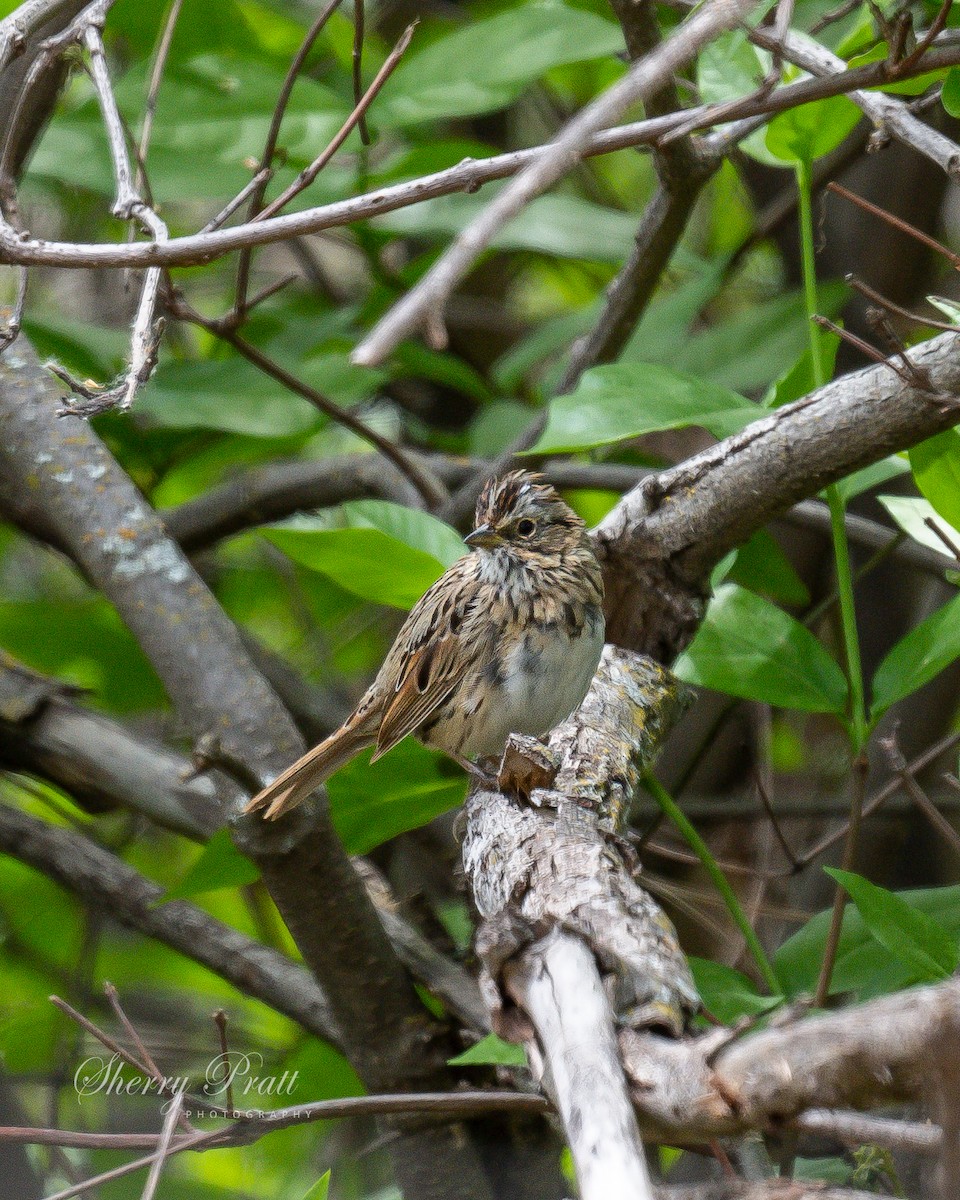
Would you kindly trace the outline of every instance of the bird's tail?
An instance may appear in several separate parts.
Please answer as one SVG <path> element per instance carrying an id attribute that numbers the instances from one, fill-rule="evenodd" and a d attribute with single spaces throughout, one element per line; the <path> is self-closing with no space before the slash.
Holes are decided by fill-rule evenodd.
<path id="1" fill-rule="evenodd" d="M 375 733 L 354 714 L 345 724 L 295 762 L 250 801 L 243 810 L 248 813 L 263 809 L 264 819 L 274 820 L 298 805 L 338 769 L 375 741 Z"/>

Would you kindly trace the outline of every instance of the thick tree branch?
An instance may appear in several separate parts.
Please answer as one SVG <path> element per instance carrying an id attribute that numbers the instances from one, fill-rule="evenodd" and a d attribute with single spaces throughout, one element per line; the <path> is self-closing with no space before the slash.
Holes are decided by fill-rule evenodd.
<path id="1" fill-rule="evenodd" d="M 691 638 L 702 616 L 710 571 L 723 555 L 798 501 L 859 468 L 919 442 L 955 424 L 954 397 L 960 396 L 960 336 L 948 332 L 908 352 L 907 358 L 915 369 L 914 383 L 907 383 L 884 363 L 843 377 L 818 391 L 751 424 L 743 432 L 642 483 L 615 508 L 594 532 L 597 549 L 603 563 L 607 593 L 607 634 L 615 643 L 644 651 L 660 661 L 670 661 Z"/>
<path id="2" fill-rule="evenodd" d="M 29 345 L 21 339 L 0 358 L 0 510 L 38 520 L 116 607 L 148 655 L 193 738 L 212 737 L 252 787 L 278 772 L 304 748 L 292 721 L 250 661 L 237 632 L 160 522 L 87 424 L 74 417 L 57 418 L 58 398 Z M 319 802 L 273 831 L 254 818 L 237 824 L 243 849 L 253 858 L 303 954 L 329 998 L 352 1065 L 371 1090 L 415 1090 L 447 1087 L 451 1080 L 431 1042 L 431 1026 L 357 876 L 334 833 L 326 805 Z M 453 1129 L 437 1129 L 401 1136 L 393 1143 L 398 1174 L 413 1197 L 484 1197 L 487 1188 L 470 1150 L 461 1150 L 455 1174 L 452 1169 Z"/>
<path id="3" fill-rule="evenodd" d="M 160 942 L 210 969 L 242 991 L 290 1017 L 314 1034 L 339 1046 L 343 1044 L 327 1001 L 309 971 L 284 956 L 226 926 L 187 901 L 177 900 L 158 905 L 164 890 L 86 837 L 37 819 L 7 805 L 0 805 L 0 850 L 37 869 L 82 900 L 122 924 Z"/>
<path id="4" fill-rule="evenodd" d="M 549 1067 L 545 1081 L 564 1120 L 584 1197 L 649 1195 L 635 1126 L 625 1102 L 622 1071 L 612 1052 L 613 1022 L 644 1027 L 652 1023 L 679 1033 L 699 999 L 668 919 L 633 877 L 633 865 L 614 839 L 623 828 L 640 771 L 649 766 L 666 731 L 683 708 L 684 697 L 663 670 L 633 654 L 607 646 L 598 674 L 580 710 L 550 734 L 546 747 L 526 739 L 510 740 L 498 792 L 474 788 L 467 799 L 462 862 L 481 921 L 475 944 L 482 964 L 481 983 L 496 1031 L 528 1043 L 533 1059 Z"/>

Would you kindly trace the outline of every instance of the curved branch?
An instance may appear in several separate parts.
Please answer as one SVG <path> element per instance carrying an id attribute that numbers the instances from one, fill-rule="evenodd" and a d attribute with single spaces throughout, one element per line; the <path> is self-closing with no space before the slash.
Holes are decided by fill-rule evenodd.
<path id="1" fill-rule="evenodd" d="M 659 661 L 670 661 L 688 643 L 701 619 L 711 568 L 730 550 L 799 501 L 857 469 L 916 444 L 957 423 L 956 397 L 960 396 L 960 334 L 946 333 L 908 352 L 913 374 L 909 383 L 883 363 L 843 377 L 817 391 L 758 420 L 742 431 L 671 469 L 647 479 L 624 498 L 595 531 L 596 547 L 603 563 L 607 595 L 607 636 L 617 644 L 647 652 Z"/>

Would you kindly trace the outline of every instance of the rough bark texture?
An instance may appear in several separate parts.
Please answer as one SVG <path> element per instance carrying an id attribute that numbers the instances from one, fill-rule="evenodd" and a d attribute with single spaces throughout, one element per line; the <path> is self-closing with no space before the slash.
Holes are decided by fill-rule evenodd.
<path id="1" fill-rule="evenodd" d="M 683 709 L 684 698 L 677 683 L 658 666 L 631 653 L 606 646 L 596 678 L 580 709 L 551 734 L 545 746 L 530 739 L 510 739 L 501 770 L 501 792 L 473 789 L 466 802 L 463 863 L 481 920 L 475 946 L 482 965 L 480 982 L 496 1031 L 527 1043 L 533 1058 L 548 1067 L 545 1081 L 561 1113 L 584 1197 L 648 1197 L 645 1166 L 614 1046 L 614 1021 L 636 1028 L 665 1027 L 678 1035 L 698 1003 L 698 995 L 669 920 L 634 878 L 636 863 L 616 835 L 624 826 L 640 771 L 649 766 L 667 729 Z"/>
<path id="2" fill-rule="evenodd" d="M 682 1042 L 626 1029 L 620 1032 L 622 1058 L 633 1088 L 634 1102 L 645 1130 L 671 1140 L 696 1141 L 756 1129 L 781 1129 L 808 1108 L 860 1109 L 935 1098 L 937 1085 L 935 1065 L 942 1059 L 942 1047 L 954 1044 L 960 1030 L 960 982 L 953 980 L 940 985 L 899 993 L 841 1011 L 788 1022 L 738 1039 L 726 1029 Z"/>
<path id="3" fill-rule="evenodd" d="M 471 891 L 482 920 L 476 939 L 482 966 L 481 985 L 499 1029 L 515 1036 L 530 1036 L 531 1030 L 517 1011 L 505 1006 L 499 982 L 503 965 L 526 946 L 557 928 L 580 934 L 598 958 L 618 1020 L 641 1026 L 654 1023 L 680 1032 L 699 999 L 670 922 L 635 877 L 636 867 L 625 843 L 618 844 L 615 836 L 624 826 L 640 771 L 651 763 L 663 735 L 683 709 L 684 699 L 678 683 L 658 666 L 633 654 L 607 645 L 595 680 L 581 708 L 549 736 L 541 780 L 526 800 L 510 794 L 474 789 L 467 798 L 463 861 Z"/>
<path id="4" fill-rule="evenodd" d="M 908 352 L 918 372 L 915 382 L 909 384 L 888 365 L 877 365 L 846 376 L 755 422 L 746 429 L 673 468 L 647 480 L 628 494 L 596 530 L 595 543 L 604 566 L 608 639 L 667 663 L 689 642 L 702 618 L 710 570 L 728 552 L 793 504 L 852 471 L 926 439 L 956 423 L 958 413 L 953 401 L 960 393 L 960 336 L 948 332 Z"/>
<path id="5" fill-rule="evenodd" d="M 251 661 L 235 628 L 156 515 L 90 427 L 76 417 L 58 417 L 59 395 L 23 336 L 0 357 L 0 512 L 65 548 L 90 581 L 114 604 L 154 666 L 178 713 L 194 739 L 211 738 L 248 782 L 258 784 L 275 775 L 304 749 L 292 719 Z M 325 802 L 315 802 L 271 829 L 253 817 L 235 823 L 243 850 L 254 859 L 297 944 L 328 997 L 347 1052 L 357 1072 L 372 1091 L 441 1089 L 453 1083 L 431 1024 L 390 944 L 360 881 L 336 837 Z M 398 1174 L 411 1197 L 481 1200 L 489 1193 L 480 1168 L 462 1134 L 449 1127 L 417 1130 L 404 1120 L 404 1134 L 392 1142 Z"/>

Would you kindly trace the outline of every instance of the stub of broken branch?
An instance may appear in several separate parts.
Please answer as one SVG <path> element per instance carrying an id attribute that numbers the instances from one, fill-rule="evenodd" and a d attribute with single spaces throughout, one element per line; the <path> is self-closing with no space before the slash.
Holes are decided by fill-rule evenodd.
<path id="1" fill-rule="evenodd" d="M 618 1022 L 638 1028 L 654 1025 L 678 1033 L 700 1001 L 670 921 L 636 879 L 637 865 L 627 844 L 620 837 L 640 773 L 651 765 L 664 736 L 686 705 L 686 695 L 677 681 L 654 662 L 619 648 L 607 645 L 593 684 L 580 709 L 552 733 L 545 748 L 533 754 L 533 777 L 524 788 L 521 761 L 528 752 L 520 742 L 508 748 L 504 766 L 513 791 L 473 790 L 466 801 L 463 861 L 473 898 L 482 919 L 476 944 L 482 965 L 481 984 L 496 1030 L 519 1040 L 532 1034 L 527 1019 L 503 996 L 503 967 L 528 946 L 557 928 L 579 935 L 595 956 Z"/>

